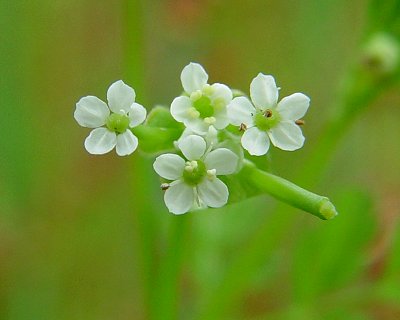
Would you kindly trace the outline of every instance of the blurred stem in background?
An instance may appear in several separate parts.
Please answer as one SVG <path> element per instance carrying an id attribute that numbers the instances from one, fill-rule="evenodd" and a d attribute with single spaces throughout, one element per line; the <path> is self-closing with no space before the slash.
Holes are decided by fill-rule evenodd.
<path id="1" fill-rule="evenodd" d="M 383 50 L 383 52 L 394 51 L 397 59 L 390 71 L 385 68 L 386 61 L 375 60 L 376 56 L 385 60 L 390 55 L 377 52 L 362 51 L 344 81 L 338 100 L 332 107 L 332 117 L 324 127 L 317 144 L 299 172 L 296 182 L 309 188 L 316 184 L 342 139 L 346 135 L 358 116 L 368 108 L 377 97 L 391 87 L 399 82 L 399 65 L 398 61 L 399 49 L 398 35 L 400 35 L 400 1 L 371 1 L 371 9 L 372 15 L 366 29 L 366 42 L 373 41 L 377 30 L 370 26 L 381 24 L 386 27 L 382 30 L 388 36 L 393 38 L 393 48 L 377 47 L 377 50 Z M 288 232 L 290 223 L 293 219 L 286 205 L 279 204 L 276 208 L 274 215 L 275 219 L 266 219 L 265 223 L 260 226 L 256 234 L 250 239 L 246 248 L 241 255 L 234 259 L 224 277 L 207 299 L 206 304 L 203 308 L 198 319 L 219 319 L 223 318 L 243 294 L 247 284 L 258 271 L 261 264 L 266 262 L 275 247 Z M 370 64 L 371 59 L 374 64 Z"/>
<path id="2" fill-rule="evenodd" d="M 146 165 L 146 159 L 139 157 L 134 157 L 132 163 L 131 177 L 133 181 L 140 181 L 142 184 L 134 184 L 132 189 L 129 193 L 132 197 L 135 208 L 134 214 L 136 218 L 136 229 L 132 231 L 136 234 L 136 239 L 139 260 L 138 258 L 137 264 L 141 267 L 137 269 L 142 272 L 139 276 L 139 282 L 141 286 L 138 291 L 142 293 L 141 300 L 138 304 L 143 307 L 139 309 L 143 310 L 142 319 L 150 318 L 151 306 L 152 285 L 154 269 L 154 257 L 156 228 L 157 224 L 152 220 L 151 200 L 147 191 L 150 187 L 146 174 L 147 170 Z M 145 71 L 145 36 L 144 24 L 145 18 L 143 5 L 142 1 L 137 0 L 133 1 L 129 0 L 123 0 L 122 5 L 124 34 L 123 41 L 123 64 L 124 76 L 129 83 L 134 87 L 136 91 L 142 95 L 140 99 L 146 107 L 146 100 L 144 75 Z"/>
<path id="3" fill-rule="evenodd" d="M 134 157 L 132 180 L 142 184 L 134 186 L 133 195 L 135 206 L 135 214 L 137 218 L 137 228 L 134 232 L 138 233 L 139 252 L 142 275 L 141 279 L 143 298 L 141 302 L 145 313 L 141 316 L 145 319 L 178 319 L 180 303 L 179 294 L 181 269 L 183 264 L 184 252 L 186 242 L 185 239 L 191 218 L 190 215 L 177 217 L 172 215 L 163 216 L 167 221 L 167 228 L 166 243 L 162 243 L 159 253 L 157 240 L 161 238 L 161 222 L 154 219 L 154 214 L 157 210 L 152 207 L 153 199 L 151 199 L 152 180 L 148 179 L 148 173 L 152 164 L 146 157 Z M 145 77 L 146 59 L 146 38 L 144 26 L 146 25 L 146 1 L 135 0 L 137 1 L 125 0 L 124 5 L 125 34 L 124 41 L 125 49 L 124 62 L 125 77 L 139 93 L 146 93 Z M 149 134 L 153 128 L 146 128 L 142 126 L 136 129 L 139 137 L 143 134 Z M 141 100 L 146 107 L 148 99 L 142 96 Z M 169 138 L 165 132 L 160 132 L 163 138 Z M 161 220 L 161 215 L 156 217 Z M 148 139 L 151 145 L 152 139 Z M 147 151 L 151 152 L 151 147 Z"/>

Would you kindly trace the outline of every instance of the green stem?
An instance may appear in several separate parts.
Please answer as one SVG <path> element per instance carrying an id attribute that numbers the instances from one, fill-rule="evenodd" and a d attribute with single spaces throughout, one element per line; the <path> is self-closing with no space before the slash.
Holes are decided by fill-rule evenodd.
<path id="1" fill-rule="evenodd" d="M 293 183 L 282 178 L 258 169 L 256 166 L 248 164 L 244 168 L 245 172 L 244 176 L 246 176 L 249 182 L 260 190 L 271 195 L 277 199 L 299 209 L 306 211 L 324 220 L 333 219 L 337 214 L 336 209 L 335 208 L 328 198 L 316 194 L 306 190 L 298 186 Z"/>
<path id="2" fill-rule="evenodd" d="M 139 294 L 136 303 L 142 314 L 138 314 L 136 318 L 143 319 L 150 319 L 153 307 L 151 304 L 151 298 L 154 280 L 152 276 L 154 271 L 155 237 L 158 234 L 151 205 L 153 202 L 149 193 L 150 185 L 148 177 L 146 173 L 149 168 L 148 160 L 134 155 L 131 169 L 129 172 L 132 183 L 131 189 L 134 206 L 135 226 L 135 237 L 138 269 L 139 271 L 138 280 L 139 286 L 138 290 Z M 142 1 L 136 1 L 126 0 L 122 2 L 123 22 L 123 60 L 124 78 L 130 85 L 134 87 L 137 94 L 137 99 L 142 104 L 146 105 L 145 82 L 144 83 L 145 57 L 144 10 Z"/>
<path id="3" fill-rule="evenodd" d="M 180 285 L 180 280 L 183 263 L 184 262 L 186 238 L 190 221 L 190 215 L 176 217 L 178 216 L 169 216 L 170 228 L 168 236 L 168 245 L 165 250 L 165 255 L 161 261 L 157 275 L 155 291 L 153 296 L 153 300 L 152 304 L 154 308 L 152 311 L 153 319 L 166 320 L 170 320 L 179 319 Z"/>

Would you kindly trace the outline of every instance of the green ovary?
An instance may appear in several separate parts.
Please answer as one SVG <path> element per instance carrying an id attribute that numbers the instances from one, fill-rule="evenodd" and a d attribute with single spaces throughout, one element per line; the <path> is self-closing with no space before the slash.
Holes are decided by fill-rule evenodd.
<path id="1" fill-rule="evenodd" d="M 279 123 L 281 118 L 280 117 L 279 113 L 275 110 L 267 109 L 269 110 L 263 111 L 257 111 L 257 112 L 254 118 L 255 124 L 256 127 L 262 131 L 267 131 L 274 127 Z"/>
<path id="2" fill-rule="evenodd" d="M 109 130 L 118 133 L 122 133 L 126 131 L 126 129 L 128 129 L 130 121 L 128 117 L 128 116 L 121 114 L 113 113 L 107 118 L 106 123 L 106 125 Z"/>
<path id="3" fill-rule="evenodd" d="M 200 113 L 200 117 L 204 119 L 204 118 L 213 116 L 214 114 L 214 109 L 212 105 L 211 104 L 211 99 L 205 96 L 200 97 L 200 98 L 193 102 L 193 107 Z"/>
<path id="4" fill-rule="evenodd" d="M 198 160 L 196 161 L 192 161 L 197 163 L 197 167 L 195 169 L 191 166 L 187 166 L 185 169 L 183 174 L 183 178 L 186 183 L 193 186 L 198 185 L 204 178 L 207 174 L 206 166 L 205 165 L 202 161 Z M 189 167 L 194 169 L 192 171 L 186 170 Z"/>

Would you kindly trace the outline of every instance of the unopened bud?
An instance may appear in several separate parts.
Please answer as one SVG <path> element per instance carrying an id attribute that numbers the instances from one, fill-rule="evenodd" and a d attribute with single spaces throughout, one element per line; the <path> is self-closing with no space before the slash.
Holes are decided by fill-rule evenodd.
<path id="1" fill-rule="evenodd" d="M 373 72 L 383 75 L 389 75 L 395 72 L 399 65 L 400 55 L 400 45 L 397 39 L 387 33 L 379 33 L 372 36 L 369 41 L 366 45 L 363 52 L 363 61 L 366 68 Z"/>

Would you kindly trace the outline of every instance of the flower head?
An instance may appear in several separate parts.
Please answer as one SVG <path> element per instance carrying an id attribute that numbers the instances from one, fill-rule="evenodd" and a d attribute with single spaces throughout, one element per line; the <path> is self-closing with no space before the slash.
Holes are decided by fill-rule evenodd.
<path id="1" fill-rule="evenodd" d="M 302 147 L 305 139 L 299 126 L 297 121 L 304 116 L 309 106 L 310 99 L 305 95 L 301 93 L 295 93 L 284 98 L 278 103 L 279 90 L 272 76 L 260 73 L 252 82 L 250 88 L 251 101 L 245 97 L 240 97 L 234 98 L 228 106 L 228 112 L 231 123 L 246 129 L 241 139 L 242 146 L 251 154 L 257 156 L 266 154 L 269 148 L 271 140 L 273 145 L 283 150 L 293 151 Z"/>
<path id="2" fill-rule="evenodd" d="M 202 137 L 195 135 L 188 135 L 179 142 L 179 147 L 184 157 L 174 154 L 164 154 L 157 157 L 153 165 L 156 172 L 163 178 L 172 181 L 167 185 L 163 184 L 163 189 L 165 190 L 164 199 L 166 205 L 170 212 L 177 214 L 182 214 L 187 212 L 196 207 L 220 207 L 226 204 L 229 196 L 229 192 L 227 187 L 217 176 L 231 174 L 235 172 L 238 164 L 238 158 L 231 150 L 224 148 L 216 149 L 210 152 L 207 149 L 206 141 Z"/>
<path id="3" fill-rule="evenodd" d="M 211 125 L 218 129 L 224 129 L 229 123 L 226 107 L 232 99 L 232 92 L 225 84 L 215 83 L 211 85 L 207 84 L 208 76 L 202 65 L 195 63 L 190 63 L 182 69 L 181 78 L 182 85 L 186 94 L 174 99 L 171 105 L 171 115 L 179 122 L 183 122 L 185 126 L 197 133 L 202 134 L 206 133 Z"/>
<path id="4" fill-rule="evenodd" d="M 74 113 L 74 117 L 81 126 L 89 128 L 94 128 L 86 139 L 84 144 L 87 151 L 92 154 L 104 154 L 110 151 L 115 147 L 118 155 L 123 156 L 128 155 L 135 151 L 138 145 L 138 138 L 128 129 L 139 125 L 146 119 L 146 109 L 141 105 L 135 102 L 135 91 L 121 80 L 112 83 L 107 92 L 108 105 L 97 97 L 93 96 L 87 96 L 80 99 L 76 105 L 76 109 Z"/>

